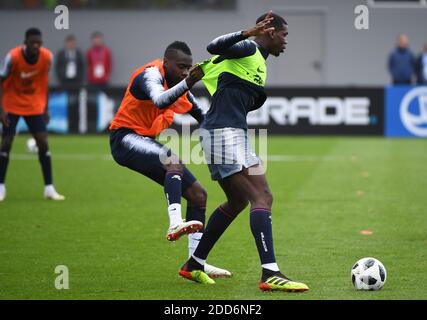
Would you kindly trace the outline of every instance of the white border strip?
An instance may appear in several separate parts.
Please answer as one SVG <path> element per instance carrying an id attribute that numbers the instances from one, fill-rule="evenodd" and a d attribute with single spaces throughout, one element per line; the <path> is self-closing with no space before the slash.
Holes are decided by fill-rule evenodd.
<path id="1" fill-rule="evenodd" d="M 374 0 L 367 0 L 367 3 L 369 7 L 374 8 L 395 9 L 426 9 L 427 7 L 427 0 L 420 0 L 416 3 L 412 2 L 409 3 L 404 1 L 399 2 L 385 1 L 377 2 Z"/>

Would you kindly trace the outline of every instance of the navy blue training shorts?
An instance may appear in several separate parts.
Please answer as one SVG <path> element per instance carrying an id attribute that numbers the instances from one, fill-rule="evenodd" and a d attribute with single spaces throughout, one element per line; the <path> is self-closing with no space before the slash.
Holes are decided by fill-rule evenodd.
<path id="1" fill-rule="evenodd" d="M 22 116 L 24 119 L 31 133 L 35 133 L 46 132 L 47 129 L 43 114 L 38 115 Z M 21 116 L 10 113 L 8 113 L 9 126 L 7 127 L 3 125 L 2 130 L 2 135 L 5 136 L 16 135 L 16 128 L 18 121 Z"/>
<path id="2" fill-rule="evenodd" d="M 166 172 L 166 170 L 160 159 L 161 155 L 171 156 L 172 151 L 164 146 L 153 138 L 142 136 L 129 129 L 121 128 L 110 132 L 110 144 L 112 156 L 117 163 L 138 172 L 151 179 L 163 186 Z M 197 180 L 193 175 L 185 166 L 182 179 L 182 191 L 184 191 L 192 185 Z"/>

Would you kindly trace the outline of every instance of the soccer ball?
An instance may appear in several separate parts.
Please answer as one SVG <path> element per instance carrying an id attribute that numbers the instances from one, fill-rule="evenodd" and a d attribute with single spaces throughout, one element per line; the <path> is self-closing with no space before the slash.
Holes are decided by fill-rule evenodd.
<path id="1" fill-rule="evenodd" d="M 38 146 L 37 148 L 36 140 L 33 138 L 31 138 L 26 141 L 27 152 L 32 153 L 37 153 L 38 151 Z"/>
<path id="2" fill-rule="evenodd" d="M 353 265 L 351 272 L 351 276 L 352 282 L 354 286 L 357 290 L 380 290 L 384 285 L 386 281 L 387 275 L 386 270 L 383 264 L 378 260 L 374 258 L 370 257 L 366 257 L 359 260 Z"/>

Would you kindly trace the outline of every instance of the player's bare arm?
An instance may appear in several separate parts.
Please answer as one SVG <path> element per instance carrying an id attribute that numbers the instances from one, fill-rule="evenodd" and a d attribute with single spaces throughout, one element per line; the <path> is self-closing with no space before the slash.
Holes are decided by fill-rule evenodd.
<path id="1" fill-rule="evenodd" d="M 3 68 L 0 72 L 0 120 L 6 128 L 7 127 L 9 126 L 9 120 L 7 116 L 7 112 L 3 112 L 2 100 L 3 92 L 2 94 L 3 86 L 3 82 L 8 76 L 10 72 L 11 68 L 11 59 L 10 55 L 7 55 L 4 62 Z"/>
<path id="2" fill-rule="evenodd" d="M 46 103 L 45 110 L 43 116 L 45 122 L 47 125 L 50 121 L 50 116 L 48 108 L 49 94 L 47 91 Z M 53 64 L 53 56 L 52 54 L 49 68 L 49 73 L 51 69 L 51 67 Z"/>
<path id="3" fill-rule="evenodd" d="M 269 14 L 266 18 L 259 22 L 253 27 L 246 30 L 231 33 L 218 37 L 209 43 L 206 50 L 211 54 L 221 56 L 218 62 L 225 58 L 239 58 L 252 55 L 256 51 L 256 47 L 252 41 L 248 40 L 249 37 L 259 37 L 267 34 L 271 34 L 274 30 L 274 28 L 271 24 L 274 18 Z"/>
<path id="4" fill-rule="evenodd" d="M 9 126 L 9 120 L 7 116 L 7 113 L 3 111 L 3 108 L 1 103 L 2 99 L 2 83 L 4 78 L 1 75 L 0 78 L 0 120 L 3 125 L 7 127 Z"/>

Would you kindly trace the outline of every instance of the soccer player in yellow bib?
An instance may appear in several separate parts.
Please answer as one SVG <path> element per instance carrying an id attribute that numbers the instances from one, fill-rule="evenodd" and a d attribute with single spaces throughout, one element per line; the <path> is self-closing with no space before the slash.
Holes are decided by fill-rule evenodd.
<path id="1" fill-rule="evenodd" d="M 264 291 L 271 290 L 301 292 L 310 289 L 303 283 L 293 281 L 280 272 L 274 253 L 271 216 L 272 197 L 261 162 L 252 149 L 248 141 L 246 117 L 248 113 L 261 107 L 267 98 L 264 89 L 267 74 L 266 61 L 269 54 L 277 57 L 285 50 L 288 31 L 286 20 L 270 11 L 258 18 L 256 27 L 218 37 L 207 46 L 208 53 L 217 55 L 199 65 L 205 74 L 202 80 L 212 96 L 212 102 L 201 128 L 205 129 L 200 138 L 212 179 L 218 181 L 226 196 L 227 200 L 212 213 L 201 240 L 195 252 L 179 271 L 180 275 L 190 280 L 206 284 L 215 284 L 213 280 L 202 270 L 209 253 L 219 238 L 239 213 L 250 204 L 250 224 L 261 261 L 262 274 L 259 288 Z M 253 36 L 255 40 L 248 40 Z"/>

